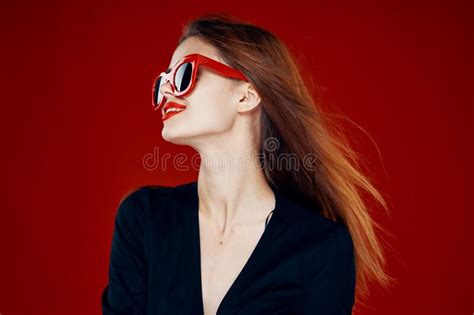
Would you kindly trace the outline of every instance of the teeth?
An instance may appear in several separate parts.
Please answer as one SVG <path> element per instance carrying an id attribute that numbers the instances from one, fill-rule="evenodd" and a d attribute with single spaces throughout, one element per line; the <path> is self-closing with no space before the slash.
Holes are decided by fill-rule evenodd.
<path id="1" fill-rule="evenodd" d="M 168 108 L 165 112 L 165 114 L 169 112 L 177 112 L 182 111 L 185 109 L 172 108 Z"/>

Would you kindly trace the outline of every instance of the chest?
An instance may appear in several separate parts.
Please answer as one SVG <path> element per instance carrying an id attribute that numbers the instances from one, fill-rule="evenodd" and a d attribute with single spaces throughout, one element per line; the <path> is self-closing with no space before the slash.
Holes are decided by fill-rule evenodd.
<path id="1" fill-rule="evenodd" d="M 205 314 L 216 314 L 220 304 L 234 283 L 241 273 L 264 232 L 264 225 L 245 227 L 238 229 L 234 229 L 228 236 L 220 237 L 213 233 L 204 226 L 200 231 L 201 280 L 203 305 Z"/>

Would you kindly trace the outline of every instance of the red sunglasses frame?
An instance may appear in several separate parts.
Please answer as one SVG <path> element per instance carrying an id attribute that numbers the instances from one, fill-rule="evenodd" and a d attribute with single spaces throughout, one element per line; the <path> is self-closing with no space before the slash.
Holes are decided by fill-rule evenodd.
<path id="1" fill-rule="evenodd" d="M 152 97 L 152 104 L 155 111 L 165 103 L 166 98 L 164 94 L 159 104 L 155 104 L 155 95 L 158 96 L 159 90 L 157 91 L 160 87 L 156 85 L 159 77 L 163 75 L 165 82 L 169 80 L 174 95 L 178 97 L 187 95 L 189 93 L 193 90 L 195 84 L 199 66 L 204 66 L 217 73 L 225 77 L 241 80 L 248 82 L 249 81 L 242 72 L 236 69 L 217 61 L 202 55 L 194 53 L 196 54 L 192 54 L 186 55 L 175 64 L 169 73 L 163 72 L 156 77 L 153 84 Z M 177 70 L 183 63 L 191 63 L 192 67 L 191 81 L 188 87 L 182 91 L 177 91 L 174 83 Z"/>

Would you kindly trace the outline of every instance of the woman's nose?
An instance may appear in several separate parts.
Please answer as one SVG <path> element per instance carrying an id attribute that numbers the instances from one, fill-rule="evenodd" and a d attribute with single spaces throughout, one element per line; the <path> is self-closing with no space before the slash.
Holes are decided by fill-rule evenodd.
<path id="1" fill-rule="evenodd" d="M 171 85 L 171 84 L 168 80 L 165 84 L 161 85 L 160 89 L 160 93 L 164 96 L 166 97 L 173 96 L 173 91 Z"/>

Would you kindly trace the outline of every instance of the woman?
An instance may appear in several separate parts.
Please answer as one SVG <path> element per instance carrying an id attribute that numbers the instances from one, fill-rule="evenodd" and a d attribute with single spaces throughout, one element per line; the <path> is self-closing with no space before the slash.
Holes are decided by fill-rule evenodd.
<path id="1" fill-rule="evenodd" d="M 385 258 L 375 232 L 376 222 L 372 220 L 360 194 L 367 191 L 386 208 L 382 197 L 357 167 L 355 154 L 331 126 L 329 116 L 318 108 L 295 60 L 282 42 L 265 29 L 221 15 L 207 15 L 187 23 L 167 70 L 157 77 L 153 91 L 153 106 L 161 112 L 163 121 L 162 137 L 172 143 L 191 146 L 200 154 L 201 162 L 197 181 L 173 187 L 145 186 L 137 188 L 122 200 L 117 213 L 110 260 L 109 283 L 102 295 L 103 314 L 351 314 L 355 303 L 367 294 L 368 279 L 388 286 L 391 279 L 384 271 Z"/>

